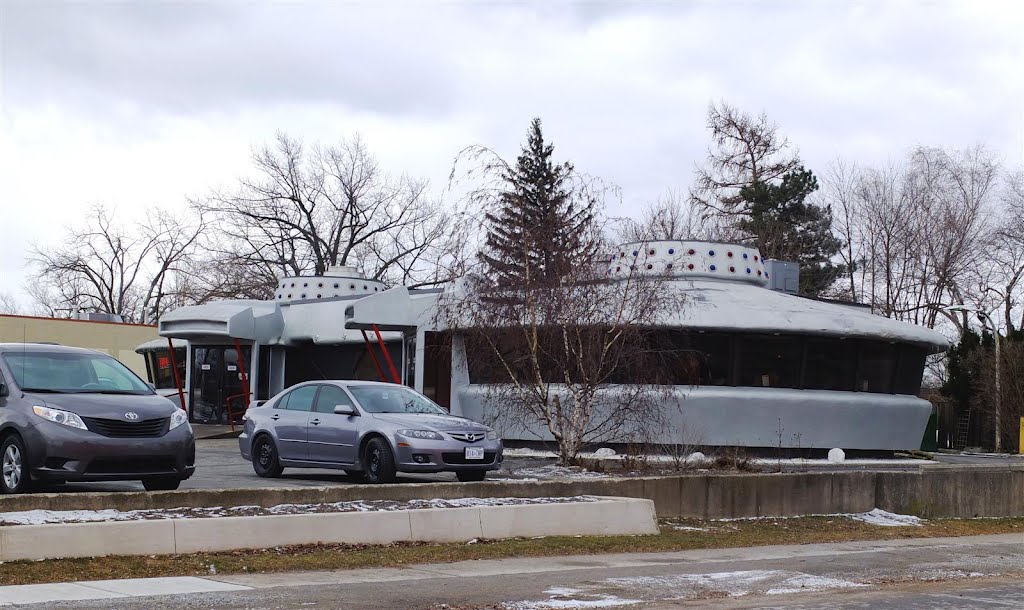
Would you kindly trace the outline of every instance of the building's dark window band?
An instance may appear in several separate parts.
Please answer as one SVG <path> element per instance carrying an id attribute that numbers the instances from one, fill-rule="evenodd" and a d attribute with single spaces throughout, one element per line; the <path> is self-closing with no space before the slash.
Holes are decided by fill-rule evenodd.
<path id="1" fill-rule="evenodd" d="M 652 329 L 648 342 L 649 357 L 632 365 L 636 370 L 615 370 L 610 381 L 616 383 L 655 383 L 669 385 L 764 387 L 914 395 L 919 394 L 926 355 L 925 349 L 914 345 L 875 340 L 816 336 L 698 332 Z M 505 369 L 484 345 L 475 346 L 470 338 L 467 342 L 471 383 L 498 383 L 509 380 Z M 500 343 L 505 362 L 513 368 L 527 370 L 530 364 L 524 350 L 517 349 L 516 336 L 511 333 Z M 540 362 L 541 374 L 546 381 L 557 382 L 559 375 L 552 363 Z"/>

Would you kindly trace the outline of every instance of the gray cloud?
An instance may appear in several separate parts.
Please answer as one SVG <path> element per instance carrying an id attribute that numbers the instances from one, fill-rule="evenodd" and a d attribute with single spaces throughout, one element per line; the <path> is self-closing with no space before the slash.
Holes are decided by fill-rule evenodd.
<path id="1" fill-rule="evenodd" d="M 305 10 L 298 4 L 130 3 L 45 3 L 16 2 L 5 5 L 4 31 L 5 89 L 10 102 L 29 105 L 44 102 L 90 104 L 97 110 L 113 101 L 136 103 L 165 112 L 187 114 L 259 104 L 319 102 L 387 113 L 442 113 L 451 105 L 452 77 L 445 55 L 444 33 L 423 26 L 429 11 L 412 7 L 407 11 L 376 10 L 345 3 L 319 5 L 320 10 Z"/>

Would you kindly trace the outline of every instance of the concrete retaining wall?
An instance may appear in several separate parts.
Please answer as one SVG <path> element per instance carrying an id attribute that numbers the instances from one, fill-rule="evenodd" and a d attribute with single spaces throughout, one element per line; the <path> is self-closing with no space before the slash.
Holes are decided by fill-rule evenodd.
<path id="1" fill-rule="evenodd" d="M 405 501 L 418 498 L 529 497 L 589 495 L 652 499 L 660 517 L 725 518 L 863 512 L 876 508 L 930 518 L 1024 516 L 1024 467 L 951 466 L 930 465 L 917 471 L 895 472 L 850 471 L 771 474 L 698 474 L 663 477 L 617 478 L 564 481 L 488 481 L 480 483 L 422 483 L 387 485 L 355 485 L 326 487 L 175 491 L 171 492 L 115 492 L 60 494 L 31 494 L 0 497 L 0 512 L 28 510 L 114 509 L 129 510 L 161 508 L 257 505 L 266 507 L 288 503 L 311 503 L 365 500 L 390 500 Z"/>
<path id="2" fill-rule="evenodd" d="M 341 513 L 176 519 L 122 522 L 9 526 L 0 528 L 0 561 L 119 555 L 177 554 L 318 543 L 385 544 L 402 541 L 437 542 L 462 542 L 478 538 L 498 539 L 525 536 L 583 535 L 641 535 L 658 533 L 653 502 L 632 498 L 603 498 L 599 501 L 552 504 L 535 504 Z"/>

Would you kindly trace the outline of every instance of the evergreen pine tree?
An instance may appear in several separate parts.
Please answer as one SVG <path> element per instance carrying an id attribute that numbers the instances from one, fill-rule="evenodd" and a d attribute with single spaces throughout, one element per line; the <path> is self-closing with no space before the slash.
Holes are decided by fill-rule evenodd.
<path id="1" fill-rule="evenodd" d="M 777 182 L 756 182 L 740 189 L 740 196 L 747 206 L 748 214 L 737 222 L 737 227 L 752 237 L 763 257 L 796 262 L 800 264 L 800 292 L 814 296 L 826 291 L 845 270 L 844 266 L 832 262 L 844 243 L 832 233 L 832 209 L 807 202 L 807 198 L 818 188 L 817 180 L 811 171 L 801 166 L 785 175 Z"/>
<path id="2" fill-rule="evenodd" d="M 514 166 L 510 166 L 501 177 L 505 185 L 496 209 L 486 214 L 487 228 L 486 248 L 480 255 L 494 281 L 503 286 L 518 286 L 557 281 L 572 265 L 587 264 L 594 253 L 595 247 L 590 230 L 594 221 L 593 202 L 573 191 L 573 165 L 567 162 L 557 164 L 552 160 L 554 146 L 544 141 L 540 118 L 534 118 L 530 125 L 527 140 Z"/>

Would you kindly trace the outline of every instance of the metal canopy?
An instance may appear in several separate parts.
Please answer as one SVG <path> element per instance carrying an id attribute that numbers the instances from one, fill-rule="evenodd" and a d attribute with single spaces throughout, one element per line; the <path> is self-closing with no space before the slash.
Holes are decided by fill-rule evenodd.
<path id="1" fill-rule="evenodd" d="M 160 336 L 192 340 L 243 340 L 266 344 L 276 342 L 282 334 L 284 323 L 280 307 L 275 302 L 237 300 L 235 301 L 224 301 L 179 308 L 162 316 L 159 322 L 159 332 Z"/>
<path id="2" fill-rule="evenodd" d="M 412 332 L 428 321 L 426 313 L 431 310 L 437 296 L 434 292 L 412 295 L 407 287 L 396 287 L 383 292 L 367 296 L 352 303 L 345 308 L 344 317 L 344 327 L 348 329 Z"/>

